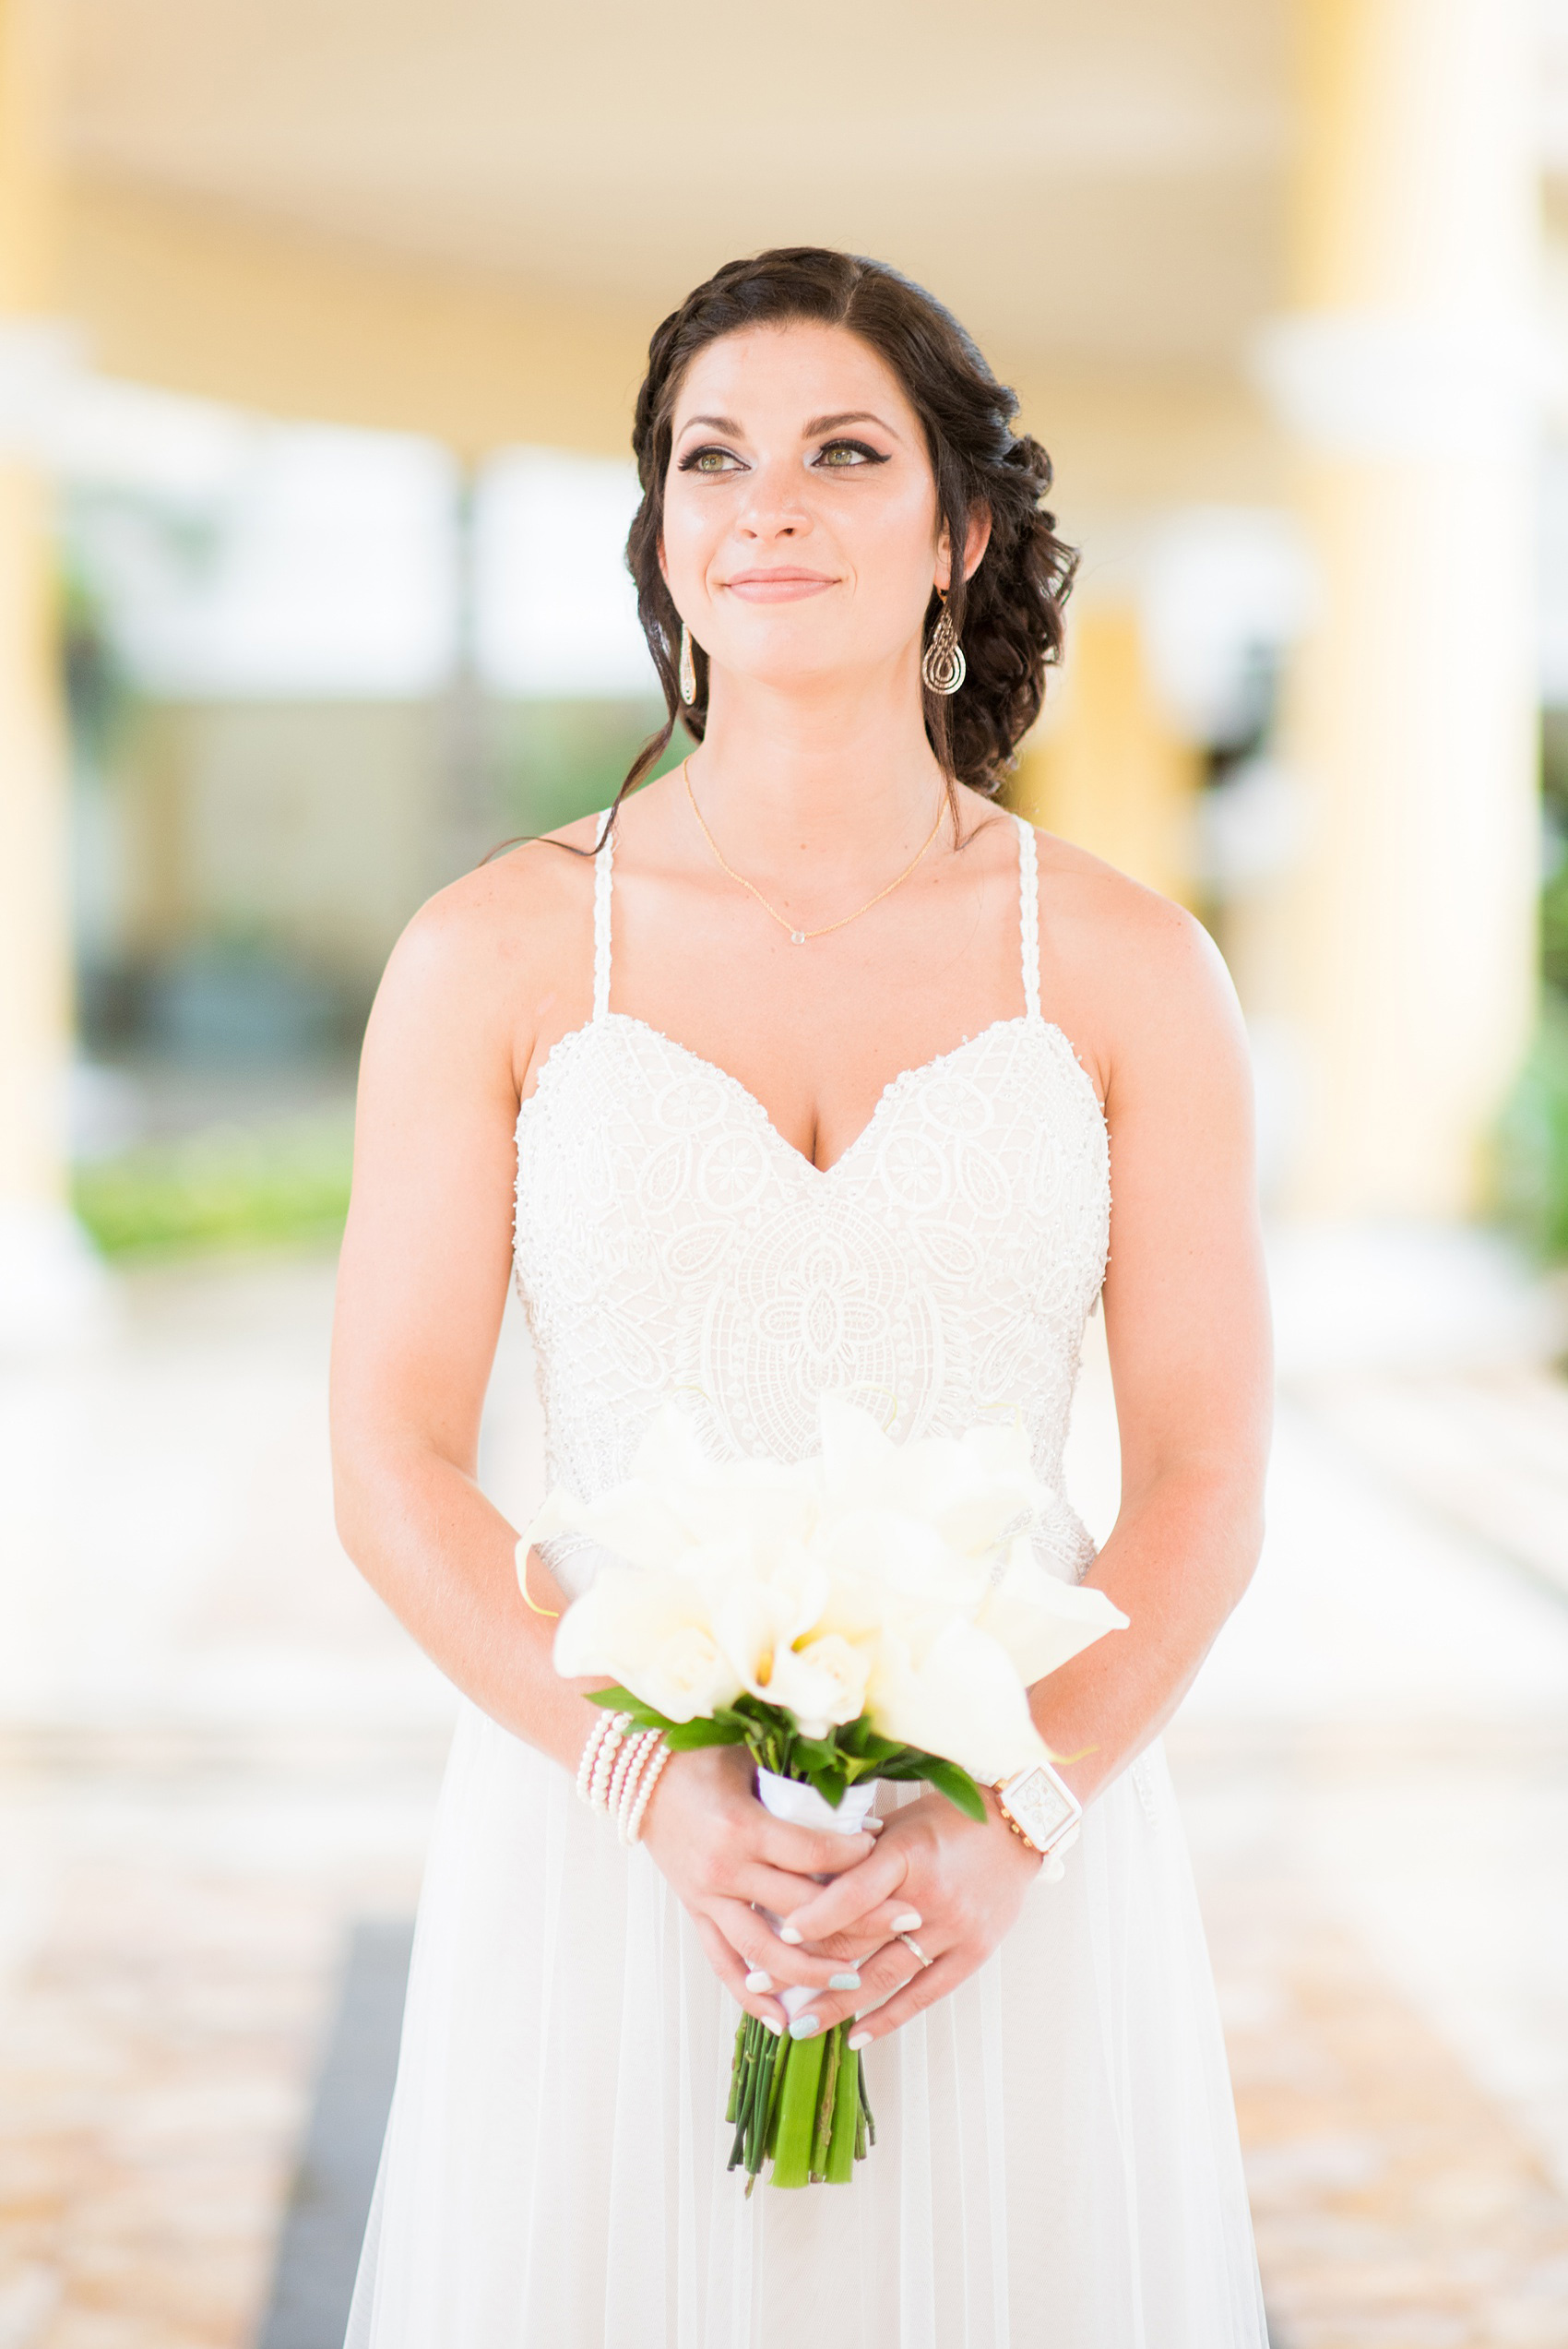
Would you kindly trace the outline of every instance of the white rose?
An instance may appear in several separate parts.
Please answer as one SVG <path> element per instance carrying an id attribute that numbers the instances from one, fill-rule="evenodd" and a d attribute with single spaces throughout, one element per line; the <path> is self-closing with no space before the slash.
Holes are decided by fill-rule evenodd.
<path id="1" fill-rule="evenodd" d="M 639 1667 L 635 1676 L 622 1683 L 672 1722 L 683 1723 L 696 1718 L 710 1719 L 717 1711 L 731 1705 L 741 1691 L 734 1671 L 707 1628 L 693 1622 L 676 1627 Z"/>
<path id="2" fill-rule="evenodd" d="M 775 1660 L 770 1689 L 771 1699 L 789 1710 L 807 1737 L 826 1737 L 832 1727 L 856 1720 L 862 1710 L 872 1659 L 868 1652 L 834 1632 L 779 1651 Z"/>

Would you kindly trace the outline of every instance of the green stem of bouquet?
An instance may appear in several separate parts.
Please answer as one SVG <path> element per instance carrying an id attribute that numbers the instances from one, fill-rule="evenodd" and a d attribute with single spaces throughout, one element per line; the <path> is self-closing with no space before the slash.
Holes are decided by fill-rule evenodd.
<path id="1" fill-rule="evenodd" d="M 791 2041 L 787 2064 L 770 2182 L 777 2187 L 790 2188 L 804 2188 L 812 2181 L 814 2151 L 817 2134 L 819 2099 L 825 2054 L 831 2033 L 807 2040 Z"/>
<path id="2" fill-rule="evenodd" d="M 849 2183 L 857 2155 L 860 2115 L 860 2054 L 848 2046 L 847 2043 L 841 2047 L 830 2134 L 824 2168 L 826 2183 Z"/>
<path id="3" fill-rule="evenodd" d="M 847 2045 L 851 2022 L 841 2022 L 818 2038 L 802 2041 L 776 2039 L 762 2022 L 746 2016 L 738 2031 L 727 2116 L 736 2125 L 729 2166 L 746 2169 L 748 2195 L 766 2160 L 771 2160 L 770 2184 L 794 2189 L 815 2182 L 849 2183 L 855 2162 L 865 2158 L 874 2136 L 860 2056 Z"/>

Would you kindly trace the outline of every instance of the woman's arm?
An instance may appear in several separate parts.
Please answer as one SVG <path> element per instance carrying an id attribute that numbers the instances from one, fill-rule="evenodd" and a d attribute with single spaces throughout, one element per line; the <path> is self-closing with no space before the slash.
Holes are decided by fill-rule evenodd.
<path id="1" fill-rule="evenodd" d="M 507 867 L 483 869 L 431 901 L 392 955 L 366 1033 L 357 1115 L 353 1194 L 340 1263 L 332 1360 L 333 1456 L 339 1531 L 350 1557 L 448 1678 L 497 1722 L 575 1772 L 590 1726 L 602 1716 L 585 1693 L 603 1681 L 563 1681 L 551 1662 L 554 1624 L 525 1604 L 514 1565 L 517 1535 L 476 1482 L 480 1423 L 509 1280 L 517 1106 L 542 1017 L 556 1033 L 569 1026 L 550 973 L 582 961 L 588 904 L 573 859 L 528 885 Z M 694 1918 L 712 1964 L 746 2009 L 781 2027 L 783 2011 L 766 1986 L 746 1987 L 747 1970 L 819 1986 L 845 1968 L 833 1955 L 781 1947 L 752 1903 L 788 1913 L 821 1876 L 849 1866 L 872 1849 L 872 1836 L 824 1836 L 772 1819 L 753 1796 L 749 1761 L 734 1748 L 677 1755 L 661 1775 L 643 1840 Z M 536 1553 L 529 1553 L 529 1592 L 538 1606 L 564 1605 Z"/>
<path id="2" fill-rule="evenodd" d="M 411 924 L 391 957 L 368 1026 L 361 1066 L 352 1196 L 339 1266 L 332 1356 L 332 1437 L 338 1529 L 350 1557 L 448 1678 L 501 1723 L 564 1762 L 575 1762 L 595 1713 L 583 1694 L 555 1675 L 549 1657 L 552 1624 L 525 1605 L 513 1565 L 517 1535 L 476 1483 L 480 1424 L 509 1281 L 517 1090 L 507 1003 L 493 955 L 511 877 L 477 875 L 433 900 Z M 547 1608 L 562 1604 L 537 1565 L 531 1595 Z"/>
<path id="3" fill-rule="evenodd" d="M 1117 923 L 1093 988 L 1104 1045 L 1113 1208 L 1104 1306 L 1122 1437 L 1123 1493 L 1116 1526 L 1087 1579 L 1107 1591 L 1131 1621 L 1035 1687 L 1031 1711 L 1053 1752 L 1078 1757 L 1062 1773 L 1087 1802 L 1155 1735 L 1174 1709 L 1253 1571 L 1259 1552 L 1271 1389 L 1267 1306 L 1255 1198 L 1250 1079 L 1242 1025 L 1227 972 L 1206 933 L 1179 910 L 1107 875 Z M 824 2024 L 895 1990 L 862 2027 L 884 2036 L 973 1972 L 1010 1925 L 1036 1866 L 999 1818 L 977 1828 L 932 1795 L 897 1812 L 873 1856 L 794 1914 L 808 1941 L 829 1931 L 853 1942 L 856 1907 L 903 1898 L 924 1920 L 918 1937 L 930 1968 L 893 1943 L 864 1967 L 861 1999 L 813 2002 Z"/>
<path id="4" fill-rule="evenodd" d="M 1087 1580 L 1105 1589 L 1131 1620 L 1036 1687 L 1034 1716 L 1054 1752 L 1085 1757 L 1062 1771 L 1086 1802 L 1158 1734 L 1181 1699 L 1256 1566 L 1263 1534 L 1263 1491 L 1271 1425 L 1272 1367 L 1268 1305 L 1256 1198 L 1251 1081 L 1244 1030 L 1229 976 L 1206 932 L 1175 908 L 1146 900 L 1151 937 L 1123 983 L 1106 1110 L 1111 1142 L 1112 1219 L 1103 1303 L 1121 1439 L 1123 1496 L 1115 1526 Z"/>

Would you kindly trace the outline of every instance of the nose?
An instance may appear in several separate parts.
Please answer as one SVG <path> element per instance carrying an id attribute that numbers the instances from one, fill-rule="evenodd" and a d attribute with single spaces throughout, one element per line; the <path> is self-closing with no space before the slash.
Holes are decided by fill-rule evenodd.
<path id="1" fill-rule="evenodd" d="M 736 517 L 737 533 L 755 543 L 801 538 L 810 530 L 810 519 L 799 463 L 786 458 L 760 461 L 747 478 L 747 492 Z"/>

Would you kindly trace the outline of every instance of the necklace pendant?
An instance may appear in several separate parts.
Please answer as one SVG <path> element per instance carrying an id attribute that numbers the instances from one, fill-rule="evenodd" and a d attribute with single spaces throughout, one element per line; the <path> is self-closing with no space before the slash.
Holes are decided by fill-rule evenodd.
<path id="1" fill-rule="evenodd" d="M 806 934 L 799 929 L 790 932 L 791 942 L 800 945 L 807 942 Z"/>

